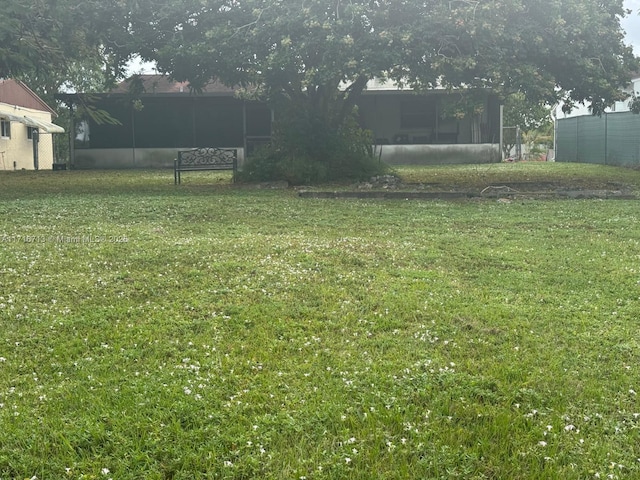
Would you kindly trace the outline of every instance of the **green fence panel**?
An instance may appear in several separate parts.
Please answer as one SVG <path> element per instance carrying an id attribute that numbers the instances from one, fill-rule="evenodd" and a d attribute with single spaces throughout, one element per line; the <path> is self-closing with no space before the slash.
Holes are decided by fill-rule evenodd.
<path id="1" fill-rule="evenodd" d="M 623 113 L 613 113 L 607 115 L 607 163 L 613 165 L 640 165 L 640 116 L 632 113 L 625 112 Z"/>
<path id="2" fill-rule="evenodd" d="M 578 139 L 577 135 L 578 123 L 578 117 L 559 120 L 557 123 L 556 136 L 556 151 L 555 153 L 556 161 L 567 162 L 578 162 Z"/>
<path id="3" fill-rule="evenodd" d="M 605 163 L 606 155 L 606 115 L 601 117 L 593 116 L 586 116 L 578 117 L 578 153 L 577 157 L 579 162 L 588 163 Z"/>
<path id="4" fill-rule="evenodd" d="M 583 116 L 557 120 L 556 133 L 556 161 L 563 162 L 579 162 L 618 165 L 640 165 L 640 116 L 630 112 L 606 113 L 600 117 L 594 116 Z"/>

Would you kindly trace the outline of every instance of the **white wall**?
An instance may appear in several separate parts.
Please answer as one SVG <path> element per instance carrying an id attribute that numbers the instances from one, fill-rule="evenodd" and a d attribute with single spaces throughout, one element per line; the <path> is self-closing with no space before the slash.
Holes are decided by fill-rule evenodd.
<path id="1" fill-rule="evenodd" d="M 476 164 L 501 162 L 499 144 L 457 144 L 453 145 L 379 145 L 377 153 L 382 161 L 390 165 L 435 165 L 458 164 Z"/>
<path id="2" fill-rule="evenodd" d="M 28 128 L 25 124 L 18 122 L 10 122 L 10 138 L 4 137 L 0 137 L 0 170 L 19 170 L 23 169 L 30 170 L 34 170 L 33 144 L 32 140 L 28 138 Z M 51 134 L 40 133 L 39 140 L 39 168 L 43 170 L 51 170 L 53 165 L 53 140 Z M 0 103 L 1 109 L 5 111 L 13 110 L 16 116 L 22 116 L 26 115 L 35 119 L 51 122 L 51 114 L 47 112 L 20 107 L 15 108 L 11 105 Z"/>

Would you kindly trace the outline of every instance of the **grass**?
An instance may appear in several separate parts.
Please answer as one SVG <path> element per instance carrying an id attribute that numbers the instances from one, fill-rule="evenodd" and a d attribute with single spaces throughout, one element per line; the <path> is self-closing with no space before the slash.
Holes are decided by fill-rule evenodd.
<path id="1" fill-rule="evenodd" d="M 171 172 L 72 172 L 2 172 L 0 183 L 0 479 L 251 479 L 539 479 L 640 478 L 640 341 L 638 335 L 640 287 L 640 230 L 637 200 L 461 201 L 300 200 L 293 191 L 231 187 L 225 174 L 186 174 L 184 186 L 174 187 Z M 596 186 L 623 183 L 637 192 L 640 172 L 598 166 L 555 164 L 520 164 L 477 167 L 403 168 L 397 172 L 407 180 L 481 186 L 506 179 Z"/>

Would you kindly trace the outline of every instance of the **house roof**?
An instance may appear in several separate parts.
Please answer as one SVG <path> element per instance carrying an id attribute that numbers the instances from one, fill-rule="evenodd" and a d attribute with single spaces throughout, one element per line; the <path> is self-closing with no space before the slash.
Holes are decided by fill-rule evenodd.
<path id="1" fill-rule="evenodd" d="M 54 110 L 50 107 L 35 93 L 21 81 L 12 79 L 0 79 L 0 102 L 7 104 L 51 113 L 52 115 L 57 116 Z"/>
<path id="2" fill-rule="evenodd" d="M 181 82 L 171 79 L 168 75 L 154 74 L 137 74 L 121 82 L 108 92 L 89 95 L 103 98 L 136 95 L 144 96 L 179 97 L 186 97 L 194 94 L 188 81 Z M 394 81 L 375 78 L 369 81 L 363 93 L 368 94 L 411 94 L 415 92 L 409 87 L 403 87 Z M 234 97 L 242 89 L 238 87 L 230 87 L 217 80 L 212 79 L 196 94 L 211 97 Z M 56 94 L 54 98 L 72 102 L 82 93 L 66 93 L 64 94 Z M 438 87 L 432 89 L 432 93 L 445 93 L 445 89 Z M 337 88 L 346 89 L 348 85 L 343 83 Z M 139 79 L 140 85 L 135 84 Z"/>
<path id="3" fill-rule="evenodd" d="M 159 94 L 188 95 L 192 93 L 189 82 L 182 82 L 176 81 L 165 75 L 153 74 L 144 74 L 131 77 L 120 83 L 108 93 L 117 94 L 127 94 L 131 93 L 132 82 L 136 79 L 140 79 L 143 89 L 142 93 L 146 95 L 153 94 Z M 212 80 L 203 87 L 202 94 L 223 96 L 228 95 L 234 95 L 236 89 L 227 86 L 216 80 Z"/>

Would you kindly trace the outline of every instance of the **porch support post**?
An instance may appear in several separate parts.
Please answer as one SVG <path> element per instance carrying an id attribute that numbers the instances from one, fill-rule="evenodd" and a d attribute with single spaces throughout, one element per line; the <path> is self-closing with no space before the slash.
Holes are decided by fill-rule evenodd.
<path id="1" fill-rule="evenodd" d="M 504 135 L 504 127 L 503 123 L 504 123 L 503 117 L 504 111 L 504 104 L 500 104 L 499 111 L 499 157 L 501 161 L 505 161 L 503 149 Z"/>
<path id="2" fill-rule="evenodd" d="M 75 166 L 75 136 L 76 134 L 75 117 L 73 100 L 69 100 L 70 118 L 69 144 L 69 169 L 73 169 Z"/>
<path id="3" fill-rule="evenodd" d="M 243 98 L 242 105 L 243 130 L 243 165 L 246 160 L 248 156 L 247 147 L 248 149 L 247 142 L 247 115 L 246 100 Z"/>

